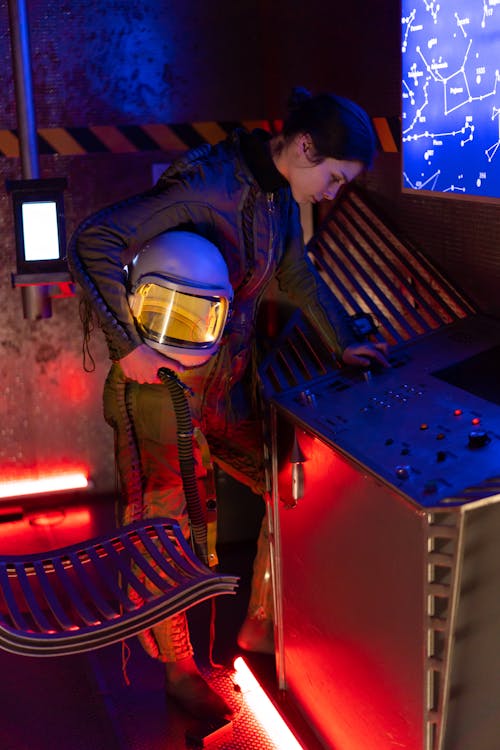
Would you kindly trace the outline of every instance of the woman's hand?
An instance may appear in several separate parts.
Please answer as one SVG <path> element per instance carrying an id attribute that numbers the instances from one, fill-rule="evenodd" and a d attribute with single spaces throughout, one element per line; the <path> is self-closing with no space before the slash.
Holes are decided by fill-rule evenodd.
<path id="1" fill-rule="evenodd" d="M 178 373 L 184 372 L 185 367 L 175 360 L 167 357 L 154 350 L 145 344 L 141 344 L 127 355 L 118 361 L 126 378 L 141 383 L 160 383 L 157 373 L 160 368 L 166 367 Z"/>
<path id="2" fill-rule="evenodd" d="M 352 344 L 346 347 L 342 357 L 344 364 L 351 366 L 366 368 L 372 367 L 373 363 L 386 368 L 391 366 L 387 358 L 389 348 L 387 342 L 367 342 Z"/>

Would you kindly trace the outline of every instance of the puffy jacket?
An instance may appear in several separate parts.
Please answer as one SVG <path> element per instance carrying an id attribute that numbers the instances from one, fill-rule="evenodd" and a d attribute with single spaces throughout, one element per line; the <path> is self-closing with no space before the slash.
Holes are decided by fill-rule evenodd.
<path id="1" fill-rule="evenodd" d="M 252 336 L 257 304 L 271 278 L 275 276 L 281 289 L 295 305 L 300 307 L 338 355 L 353 338 L 346 313 L 338 304 L 305 255 L 298 207 L 287 184 L 282 179 L 277 190 L 264 192 L 241 154 L 241 132 L 237 131 L 213 148 L 207 144 L 189 152 L 166 171 L 153 189 L 98 212 L 83 222 L 72 237 L 68 250 L 68 262 L 75 280 L 80 284 L 96 313 L 107 340 L 111 358 L 117 361 L 142 343 L 127 302 L 126 289 L 127 278 L 126 267 L 147 240 L 173 227 L 197 232 L 213 242 L 225 257 L 235 295 L 231 324 L 232 356 L 243 350 Z"/>

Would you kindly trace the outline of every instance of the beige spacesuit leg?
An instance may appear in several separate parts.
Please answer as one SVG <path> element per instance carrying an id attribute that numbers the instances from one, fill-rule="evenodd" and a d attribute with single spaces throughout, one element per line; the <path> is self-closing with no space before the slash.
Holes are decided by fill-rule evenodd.
<path id="1" fill-rule="evenodd" d="M 273 588 L 269 534 L 268 516 L 269 510 L 266 503 L 266 512 L 263 518 L 257 543 L 257 553 L 254 561 L 251 591 L 246 618 L 238 634 L 238 645 L 245 650 L 263 653 L 274 653 L 274 621 Z"/>

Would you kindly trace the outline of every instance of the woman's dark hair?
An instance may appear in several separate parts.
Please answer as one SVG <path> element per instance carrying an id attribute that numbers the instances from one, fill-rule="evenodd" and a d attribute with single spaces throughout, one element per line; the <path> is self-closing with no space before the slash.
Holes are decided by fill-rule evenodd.
<path id="1" fill-rule="evenodd" d="M 369 116 L 361 107 L 349 99 L 332 94 L 320 94 L 313 96 L 306 89 L 298 87 L 293 90 L 288 103 L 289 114 L 284 123 L 282 133 L 286 142 L 302 132 L 310 134 L 315 148 L 317 161 L 327 158 L 351 161 L 361 161 L 367 168 L 371 165 L 376 147 L 376 139 Z"/>

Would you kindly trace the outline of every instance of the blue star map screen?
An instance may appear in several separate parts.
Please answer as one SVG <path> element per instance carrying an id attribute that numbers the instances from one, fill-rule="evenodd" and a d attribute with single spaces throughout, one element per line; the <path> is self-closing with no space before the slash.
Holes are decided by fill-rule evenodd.
<path id="1" fill-rule="evenodd" d="M 402 0 L 402 186 L 403 192 L 422 191 L 428 194 L 468 198 L 499 199 L 500 192 L 500 0 L 442 0 L 435 2 L 424 0 Z"/>

